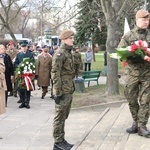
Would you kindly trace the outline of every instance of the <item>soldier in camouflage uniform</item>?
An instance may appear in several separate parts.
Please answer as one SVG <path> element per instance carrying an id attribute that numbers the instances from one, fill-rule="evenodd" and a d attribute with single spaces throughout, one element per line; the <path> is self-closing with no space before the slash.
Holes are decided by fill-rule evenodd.
<path id="1" fill-rule="evenodd" d="M 78 78 L 80 67 L 82 62 L 81 53 L 80 54 L 79 49 L 80 48 L 76 47 L 73 54 L 74 60 L 74 65 L 75 73 L 75 77 Z"/>
<path id="2" fill-rule="evenodd" d="M 52 69 L 51 73 L 53 82 L 54 95 L 55 105 L 55 115 L 53 125 L 53 134 L 55 143 L 54 144 L 54 150 L 60 150 L 58 149 L 65 150 L 70 150 L 73 146 L 73 144 L 69 144 L 65 139 L 65 130 L 64 132 L 65 125 L 65 121 L 68 117 L 70 111 L 73 95 L 74 89 L 75 91 L 74 80 L 74 74 L 73 57 L 71 51 L 73 47 L 74 37 L 73 38 L 74 32 L 70 30 L 64 30 L 60 35 L 61 42 L 61 46 L 56 50 L 52 59 Z"/>
<path id="3" fill-rule="evenodd" d="M 149 116 L 150 94 L 150 62 L 146 61 L 140 57 L 132 58 L 134 57 L 129 57 L 127 61 L 128 64 L 127 69 L 127 81 L 125 87 L 125 97 L 126 97 L 129 104 L 129 108 L 134 122 L 133 123 L 131 127 L 126 130 L 130 134 L 134 133 L 138 133 L 138 135 L 143 136 L 149 138 L 150 136 L 150 131 L 148 130 L 147 129 L 146 125 L 148 121 Z M 126 34 L 122 38 L 118 47 L 127 46 L 131 45 L 134 42 L 138 40 L 144 40 L 150 43 L 150 34 L 147 29 L 149 24 L 149 12 L 145 10 L 138 10 L 136 14 L 136 24 L 134 28 Z"/>

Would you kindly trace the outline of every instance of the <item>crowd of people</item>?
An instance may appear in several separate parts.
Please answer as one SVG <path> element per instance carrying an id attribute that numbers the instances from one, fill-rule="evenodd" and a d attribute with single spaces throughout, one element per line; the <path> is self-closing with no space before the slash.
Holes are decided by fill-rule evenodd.
<path id="1" fill-rule="evenodd" d="M 82 64 L 82 60 L 80 51 L 79 47 L 73 47 L 74 37 L 73 38 L 74 32 L 70 30 L 66 30 L 60 34 L 60 38 L 62 43 L 59 48 L 56 44 L 50 50 L 50 46 L 44 45 L 42 47 L 38 47 L 35 45 L 30 45 L 25 41 L 18 43 L 16 47 L 13 41 L 9 42 L 6 47 L 2 44 L 0 44 L 0 114 L 5 113 L 7 105 L 8 96 L 18 97 L 19 99 L 16 103 L 20 103 L 19 108 L 23 108 L 30 109 L 31 90 L 35 90 L 36 85 L 42 90 L 41 95 L 41 99 L 44 99 L 48 91 L 48 87 L 51 85 L 51 98 L 53 98 L 55 102 L 55 108 L 54 127 L 53 134 L 55 141 L 54 145 L 54 149 L 71 149 L 73 146 L 73 144 L 70 144 L 65 140 L 64 131 L 65 120 L 68 118 L 71 106 L 75 84 L 74 86 L 74 77 L 78 78 L 80 69 L 80 65 Z M 35 65 L 35 71 L 34 80 L 30 80 L 34 87 L 34 89 L 29 86 L 29 90 L 26 83 L 26 79 L 30 77 L 30 72 L 24 72 L 18 75 L 18 70 L 19 66 L 23 66 L 27 68 L 26 64 L 22 64 L 26 58 L 30 59 Z M 23 78 L 23 81 L 18 79 Z"/>
<path id="2" fill-rule="evenodd" d="M 31 89 L 20 89 L 18 85 L 19 85 L 15 71 L 25 58 L 30 58 L 35 64 L 35 79 L 37 79 L 37 84 L 42 90 L 41 99 L 44 99 L 48 91 L 48 87 L 49 87 L 51 83 L 51 98 L 53 98 L 55 102 L 55 113 L 53 125 L 54 150 L 70 150 L 73 146 L 73 144 L 68 143 L 65 138 L 65 121 L 69 115 L 73 98 L 73 93 L 75 90 L 74 79 L 78 78 L 82 60 L 80 52 L 79 47 L 74 47 L 74 32 L 71 30 L 64 30 L 60 35 L 61 44 L 59 48 L 56 44 L 52 49 L 45 45 L 35 50 L 35 45 L 31 45 L 29 46 L 27 42 L 22 42 L 18 44 L 18 49 L 16 49 L 13 42 L 9 42 L 6 49 L 4 45 L 0 44 L 0 114 L 5 113 L 7 105 L 7 101 L 8 97 L 13 95 L 16 97 L 18 93 L 19 99 L 18 103 L 22 103 L 18 108 L 24 108 L 30 109 L 30 105 Z M 140 58 L 130 57 L 127 61 L 128 65 L 127 69 L 128 71 L 127 75 L 127 79 L 125 87 L 125 96 L 129 104 L 129 108 L 133 119 L 133 123 L 131 127 L 126 130 L 129 134 L 137 133 L 141 136 L 149 138 L 150 136 L 150 132 L 146 126 L 149 116 L 150 91 L 150 64 Z M 149 32 L 147 30 L 149 23 L 149 12 L 145 10 L 139 10 L 136 14 L 135 22 L 135 26 L 133 30 L 132 30 L 122 37 L 118 47 L 127 46 L 131 45 L 133 41 L 140 40 L 144 40 L 150 42 Z M 87 48 L 84 58 L 84 71 L 91 71 L 91 63 L 93 58 L 93 54 L 90 48 Z M 104 66 L 108 67 L 107 66 L 107 53 L 104 54 L 105 61 Z M 107 76 L 107 67 L 105 73 Z M 22 77 L 26 78 L 27 74 Z M 36 84 L 33 82 L 34 88 Z M 72 52 L 73 48 L 75 50 Z"/>

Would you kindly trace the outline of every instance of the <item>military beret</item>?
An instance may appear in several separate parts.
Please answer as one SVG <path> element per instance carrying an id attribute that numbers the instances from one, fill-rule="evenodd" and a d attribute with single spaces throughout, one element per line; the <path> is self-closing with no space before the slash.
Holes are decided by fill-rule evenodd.
<path id="1" fill-rule="evenodd" d="M 141 10 L 138 10 L 136 14 L 136 18 L 149 18 L 149 12 L 143 9 L 139 9 Z"/>
<path id="2" fill-rule="evenodd" d="M 21 41 L 20 44 L 21 48 L 22 47 L 28 46 L 28 42 L 25 41 Z"/>
<path id="3" fill-rule="evenodd" d="M 74 35 L 74 32 L 71 30 L 66 30 L 62 31 L 60 35 L 60 39 L 63 40 L 69 38 L 69 37 Z"/>

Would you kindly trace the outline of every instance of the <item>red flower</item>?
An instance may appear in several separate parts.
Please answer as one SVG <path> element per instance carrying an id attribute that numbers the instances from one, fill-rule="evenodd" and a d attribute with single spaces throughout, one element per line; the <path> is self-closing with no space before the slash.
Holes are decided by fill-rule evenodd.
<path id="1" fill-rule="evenodd" d="M 132 44 L 130 48 L 132 48 L 130 50 L 131 52 L 135 52 L 139 47 L 138 45 L 134 44 L 133 45 Z"/>

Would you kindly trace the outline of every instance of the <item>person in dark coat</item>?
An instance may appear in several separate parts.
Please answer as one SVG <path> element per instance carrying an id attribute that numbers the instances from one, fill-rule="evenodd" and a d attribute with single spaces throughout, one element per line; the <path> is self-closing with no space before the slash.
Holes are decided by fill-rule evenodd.
<path id="1" fill-rule="evenodd" d="M 106 77 L 107 75 L 107 52 L 105 50 L 104 55 L 104 73 Z"/>
<path id="2" fill-rule="evenodd" d="M 27 48 L 28 43 L 26 42 L 22 42 L 20 43 L 21 49 L 21 50 L 16 56 L 16 58 L 14 63 L 14 67 L 17 68 L 20 63 L 22 62 L 24 58 L 29 58 L 33 59 L 34 62 L 35 60 L 33 54 L 34 53 L 32 53 L 27 50 L 28 46 Z M 18 88 L 20 95 L 20 100 L 22 104 L 18 107 L 21 108 L 27 107 L 25 108 L 30 109 L 30 105 L 29 105 L 31 93 L 30 89 L 29 91 L 26 89 L 19 89 L 19 86 Z"/>
<path id="3" fill-rule="evenodd" d="M 12 61 L 12 63 L 13 63 L 17 53 L 19 52 L 15 47 L 15 45 L 13 41 L 11 41 L 7 44 L 7 48 L 6 52 L 10 57 Z M 14 97 L 17 97 L 17 91 L 16 87 L 15 76 L 12 82 L 13 87 L 13 91 L 10 92 L 8 96 L 13 96 L 14 94 Z"/>
<path id="4" fill-rule="evenodd" d="M 6 55 L 6 50 L 5 46 L 1 44 L 0 47 L 0 55 L 3 57 L 5 66 L 5 78 L 7 87 L 7 91 L 4 93 L 6 94 L 5 97 L 5 104 L 7 108 L 8 91 L 12 91 L 13 87 L 12 89 L 12 82 L 11 82 L 13 78 L 14 74 L 14 71 L 12 62 L 10 57 L 7 53 Z"/>

